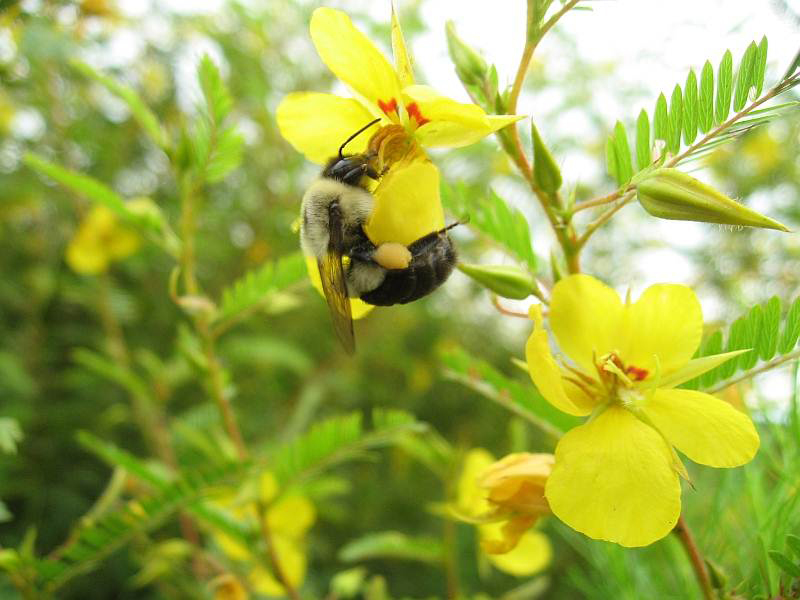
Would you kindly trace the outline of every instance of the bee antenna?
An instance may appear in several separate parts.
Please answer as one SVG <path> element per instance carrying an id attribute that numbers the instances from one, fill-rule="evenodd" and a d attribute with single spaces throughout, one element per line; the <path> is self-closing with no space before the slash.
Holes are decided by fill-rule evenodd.
<path id="1" fill-rule="evenodd" d="M 467 217 L 461 221 L 457 221 L 445 227 L 438 231 L 438 233 L 444 233 L 453 228 L 459 225 L 463 225 L 469 222 L 469 217 Z"/>
<path id="2" fill-rule="evenodd" d="M 380 118 L 377 118 L 372 121 L 357 131 L 353 134 L 340 146 L 338 154 L 340 160 L 344 158 L 342 153 L 346 145 L 366 130 L 381 120 Z"/>

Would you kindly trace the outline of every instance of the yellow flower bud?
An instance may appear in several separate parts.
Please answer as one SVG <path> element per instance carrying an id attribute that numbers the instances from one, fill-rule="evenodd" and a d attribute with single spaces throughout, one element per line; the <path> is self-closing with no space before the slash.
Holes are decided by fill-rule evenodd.
<path id="1" fill-rule="evenodd" d="M 532 276 L 526 271 L 517 267 L 496 265 L 474 265 L 460 263 L 457 268 L 479 283 L 500 296 L 512 299 L 524 299 L 530 296 L 536 289 L 536 285 Z"/>
<path id="2" fill-rule="evenodd" d="M 656 170 L 637 184 L 638 199 L 643 208 L 652 215 L 664 219 L 696 221 L 766 228 L 784 231 L 790 231 L 783 224 L 754 211 L 726 196 L 712 187 L 680 171 L 670 168 L 662 168 Z"/>

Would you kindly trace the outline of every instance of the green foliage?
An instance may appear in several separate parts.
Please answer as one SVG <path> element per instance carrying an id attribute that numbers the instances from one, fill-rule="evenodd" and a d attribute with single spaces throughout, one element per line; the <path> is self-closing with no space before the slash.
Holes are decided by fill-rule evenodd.
<path id="1" fill-rule="evenodd" d="M 445 377 L 463 385 L 500 405 L 531 423 L 553 439 L 557 439 L 565 431 L 576 425 L 579 420 L 556 409 L 530 384 L 523 384 L 504 375 L 487 363 L 468 354 L 465 350 L 458 348 L 451 348 L 442 352 L 441 359 L 446 368 Z"/>
<path id="2" fill-rule="evenodd" d="M 629 148 L 627 132 L 622 124 L 618 121 L 606 144 L 606 162 L 608 172 L 620 187 L 626 185 L 636 173 L 646 168 L 652 163 L 651 150 L 660 139 L 664 142 L 664 152 L 677 157 L 683 145 L 690 146 L 696 138 L 698 129 L 705 134 L 728 120 L 732 105 L 735 114 L 743 110 L 749 98 L 758 97 L 762 94 L 765 73 L 767 41 L 765 36 L 758 45 L 753 41 L 741 57 L 734 88 L 733 59 L 730 50 L 726 51 L 718 67 L 716 89 L 712 64 L 707 60 L 701 72 L 699 94 L 694 70 L 690 70 L 683 88 L 677 83 L 673 89 L 669 103 L 663 93 L 659 95 L 654 109 L 652 140 L 648 125 L 650 120 L 645 110 L 640 111 L 636 127 L 636 170 L 633 169 L 634 158 Z M 755 126 L 768 122 L 786 106 L 780 105 L 752 111 L 748 114 L 757 116 L 742 120 L 733 127 L 720 131 L 710 139 L 705 141 L 684 158 L 695 157 Z"/>
<path id="3" fill-rule="evenodd" d="M 233 103 L 229 93 L 214 62 L 206 54 L 201 61 L 198 71 L 198 77 L 206 104 L 200 109 L 201 113 L 194 122 L 191 144 L 193 162 L 199 178 L 210 183 L 218 182 L 224 178 L 241 164 L 244 146 L 244 140 L 234 125 L 226 125 Z"/>
<path id="4" fill-rule="evenodd" d="M 8 417 L 0 417 L 0 452 L 8 454 L 15 454 L 17 451 L 17 446 L 23 438 L 23 434 L 18 421 L 16 419 Z"/>
<path id="5" fill-rule="evenodd" d="M 765 303 L 753 306 L 747 313 L 732 323 L 724 340 L 721 330 L 715 331 L 705 339 L 696 353 L 697 358 L 734 350 L 749 349 L 751 350 L 733 358 L 712 370 L 687 383 L 682 386 L 692 389 L 706 389 L 733 376 L 737 372 L 753 369 L 759 361 L 769 361 L 774 358 L 789 354 L 795 349 L 800 335 L 800 297 L 793 302 L 782 321 L 781 316 L 781 300 L 775 295 Z"/>
<path id="6" fill-rule="evenodd" d="M 532 272 L 536 271 L 538 260 L 532 248 L 530 228 L 523 214 L 511 206 L 491 189 L 488 196 L 478 199 L 462 185 L 442 185 L 442 200 L 446 209 L 471 226 L 491 239 L 513 256 L 524 263 Z"/>
<path id="7" fill-rule="evenodd" d="M 787 575 L 794 578 L 800 578 L 800 564 L 793 562 L 787 555 L 777 551 L 769 551 L 768 554 L 771 560 Z"/>
<path id="8" fill-rule="evenodd" d="M 115 192 L 109 187 L 91 176 L 73 171 L 56 164 L 34 153 L 27 153 L 24 158 L 25 163 L 31 168 L 47 176 L 68 188 L 92 201 L 105 206 L 110 209 L 125 221 L 141 228 L 146 231 L 160 232 L 164 224 L 159 213 L 150 212 L 143 214 L 130 210 L 124 198 Z"/>
<path id="9" fill-rule="evenodd" d="M 232 478 L 244 468 L 243 463 L 227 463 L 208 468 L 184 472 L 181 476 L 152 495 L 128 502 L 122 508 L 111 511 L 93 521 L 80 525 L 68 543 L 59 552 L 57 558 L 47 558 L 39 561 L 36 568 L 42 584 L 53 591 L 73 577 L 94 567 L 99 561 L 134 537 L 155 527 L 178 510 Z"/>
<path id="10" fill-rule="evenodd" d="M 443 545 L 439 539 L 428 536 L 414 537 L 395 531 L 371 533 L 349 542 L 340 549 L 338 553 L 339 560 L 350 563 L 373 559 L 395 559 L 428 563 L 435 565 L 442 564 L 445 555 Z"/>
<path id="11" fill-rule="evenodd" d="M 282 485 L 287 485 L 302 480 L 332 466 L 346 461 L 364 457 L 367 451 L 392 444 L 400 437 L 411 432 L 421 432 L 425 430 L 425 426 L 415 420 L 413 416 L 403 411 L 387 409 L 375 409 L 371 415 L 371 428 L 366 428 L 363 416 L 358 413 L 332 417 L 317 423 L 307 432 L 275 451 L 269 461 L 270 469 Z"/>
<path id="12" fill-rule="evenodd" d="M 80 73 L 98 83 L 123 101 L 128 107 L 140 126 L 159 147 L 164 150 L 169 150 L 170 144 L 168 137 L 157 117 L 133 88 L 98 72 L 89 65 L 76 59 L 69 63 Z"/>
<path id="13" fill-rule="evenodd" d="M 217 321 L 221 322 L 235 319 L 269 301 L 270 296 L 285 289 L 303 279 L 306 275 L 305 260 L 301 252 L 295 252 L 272 262 L 268 262 L 259 268 L 248 272 L 223 291 L 220 306 L 216 316 Z"/>

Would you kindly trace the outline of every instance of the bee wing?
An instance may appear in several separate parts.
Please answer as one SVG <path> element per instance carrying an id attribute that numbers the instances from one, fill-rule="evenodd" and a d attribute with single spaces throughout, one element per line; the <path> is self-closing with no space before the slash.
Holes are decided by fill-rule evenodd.
<path id="1" fill-rule="evenodd" d="M 337 205 L 333 203 L 329 211 L 329 241 L 327 253 L 318 263 L 323 291 L 331 313 L 334 329 L 338 337 L 348 354 L 353 354 L 355 350 L 355 343 L 350 300 L 347 293 L 346 281 L 342 262 L 343 248 L 343 229 L 341 215 Z"/>

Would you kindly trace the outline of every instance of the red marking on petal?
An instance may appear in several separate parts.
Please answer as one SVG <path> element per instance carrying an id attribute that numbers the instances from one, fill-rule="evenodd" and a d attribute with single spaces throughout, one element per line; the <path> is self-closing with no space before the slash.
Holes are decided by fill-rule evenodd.
<path id="1" fill-rule="evenodd" d="M 634 366 L 630 366 L 625 370 L 626 374 L 631 376 L 634 381 L 641 381 L 647 378 L 649 374 L 648 370 Z"/>
<path id="2" fill-rule="evenodd" d="M 407 105 L 407 112 L 410 118 L 414 119 L 417 123 L 417 127 L 419 127 L 430 121 L 430 120 L 423 117 L 418 106 L 415 102 L 413 102 Z"/>
<path id="3" fill-rule="evenodd" d="M 398 111 L 398 104 L 396 98 L 391 98 L 390 102 L 385 102 L 379 99 L 378 104 L 379 108 L 388 116 L 390 116 L 390 112 L 394 112 L 396 115 Z"/>

